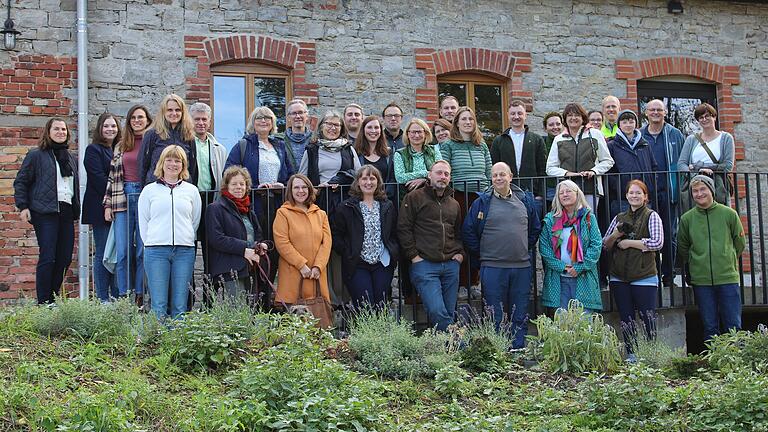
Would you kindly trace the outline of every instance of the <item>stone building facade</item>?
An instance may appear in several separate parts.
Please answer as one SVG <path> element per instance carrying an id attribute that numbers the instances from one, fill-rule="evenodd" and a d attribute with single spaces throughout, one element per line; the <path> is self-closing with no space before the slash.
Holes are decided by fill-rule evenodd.
<path id="1" fill-rule="evenodd" d="M 683 14 L 669 14 L 666 0 L 543 0 L 414 1 L 306 0 L 300 2 L 255 0 L 92 0 L 88 2 L 89 113 L 92 119 L 105 110 L 124 115 L 128 107 L 141 101 L 154 109 L 163 95 L 174 91 L 190 101 L 212 101 L 214 76 L 232 66 L 277 72 L 285 79 L 287 95 L 306 99 L 313 115 L 354 102 L 363 105 L 368 113 L 379 113 L 389 101 L 397 101 L 408 116 L 436 119 L 439 83 L 453 79 L 496 85 L 504 102 L 520 97 L 528 104 L 531 129 L 540 133 L 542 115 L 574 101 L 595 109 L 606 94 L 618 95 L 624 107 L 636 109 L 646 82 L 703 83 L 715 89 L 721 129 L 735 134 L 739 170 L 760 171 L 768 165 L 768 148 L 758 131 L 768 112 L 768 3 L 756 2 L 685 0 Z M 36 142 L 42 125 L 50 115 L 70 117 L 76 127 L 76 0 L 11 0 L 12 16 L 21 35 L 15 51 L 0 51 L 0 230 L 0 285 L 14 288 L 0 293 L 0 298 L 18 297 L 18 289 L 34 292 L 34 267 L 38 248 L 30 226 L 20 222 L 13 205 L 12 181 L 25 154 Z"/>

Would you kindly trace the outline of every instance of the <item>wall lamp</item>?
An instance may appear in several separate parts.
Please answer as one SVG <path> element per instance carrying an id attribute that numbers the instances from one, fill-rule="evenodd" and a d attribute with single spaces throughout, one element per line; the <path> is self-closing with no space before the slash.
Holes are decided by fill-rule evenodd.
<path id="1" fill-rule="evenodd" d="M 682 2 L 680 1 L 670 0 L 672 1 L 668 1 L 668 12 L 674 14 L 682 14 L 684 11 L 682 4 Z"/>
<path id="2" fill-rule="evenodd" d="M 2 31 L 0 31 L 3 35 L 4 50 L 14 50 L 16 45 L 16 36 L 22 33 L 14 28 L 14 23 L 11 17 L 11 0 L 7 0 L 7 18 L 5 21 L 4 26 Z"/>

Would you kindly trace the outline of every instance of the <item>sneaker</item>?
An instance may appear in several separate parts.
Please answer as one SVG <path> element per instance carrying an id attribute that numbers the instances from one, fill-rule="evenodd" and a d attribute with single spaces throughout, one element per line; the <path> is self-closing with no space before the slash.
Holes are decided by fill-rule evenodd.
<path id="1" fill-rule="evenodd" d="M 625 361 L 629 364 L 636 364 L 637 362 L 637 358 L 635 354 L 633 353 L 629 353 Z"/>
<path id="2" fill-rule="evenodd" d="M 481 289 L 479 285 L 474 285 L 470 287 L 470 298 L 473 299 L 479 299 L 483 296 L 482 295 Z"/>
<path id="3" fill-rule="evenodd" d="M 144 303 L 143 294 L 136 294 L 135 297 L 135 303 L 138 308 L 142 308 Z"/>
<path id="4" fill-rule="evenodd" d="M 458 290 L 458 300 L 467 300 L 468 298 L 468 291 L 466 287 L 462 286 L 460 286 Z"/>

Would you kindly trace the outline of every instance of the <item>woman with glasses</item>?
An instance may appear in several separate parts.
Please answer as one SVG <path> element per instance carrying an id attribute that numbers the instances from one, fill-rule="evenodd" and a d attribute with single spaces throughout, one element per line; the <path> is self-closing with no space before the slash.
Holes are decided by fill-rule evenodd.
<path id="1" fill-rule="evenodd" d="M 357 153 L 352 145 L 346 138 L 347 134 L 341 114 L 332 110 L 326 112 L 319 122 L 315 136 L 312 141 L 306 148 L 300 164 L 299 173 L 306 175 L 312 183 L 320 188 L 317 203 L 320 208 L 329 213 L 334 209 L 337 204 L 346 199 L 347 190 L 346 186 L 350 185 L 354 179 L 356 171 L 360 168 L 361 164 Z"/>
<path id="2" fill-rule="evenodd" d="M 402 198 L 405 194 L 422 186 L 427 183 L 427 175 L 435 161 L 442 159 L 442 155 L 438 146 L 427 144 L 432 141 L 432 136 L 426 123 L 420 119 L 415 118 L 410 120 L 406 128 L 403 141 L 404 147 L 395 152 L 394 161 L 395 178 L 398 183 L 405 186 L 400 188 Z"/>
<path id="3" fill-rule="evenodd" d="M 691 177 L 697 174 L 703 174 L 715 179 L 715 197 L 716 201 L 726 205 L 730 204 L 731 187 L 729 183 L 728 173 L 733 170 L 735 149 L 734 140 L 731 134 L 716 129 L 717 111 L 713 106 L 707 103 L 702 103 L 694 109 L 694 117 L 701 127 L 702 131 L 688 136 L 682 148 L 676 169 L 681 172 L 689 172 Z M 681 199 L 685 209 L 691 208 L 690 195 L 687 187 L 689 179 L 685 179 L 681 193 Z"/>
<path id="4" fill-rule="evenodd" d="M 589 111 L 587 116 L 588 118 L 587 123 L 589 127 L 599 130 L 601 130 L 603 123 L 603 116 L 601 111 L 595 110 L 591 110 L 593 111 Z"/>

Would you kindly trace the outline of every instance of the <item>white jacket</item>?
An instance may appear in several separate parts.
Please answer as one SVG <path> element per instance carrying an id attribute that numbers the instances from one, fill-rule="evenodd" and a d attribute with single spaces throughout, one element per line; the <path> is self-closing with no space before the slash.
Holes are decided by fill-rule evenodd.
<path id="1" fill-rule="evenodd" d="M 140 195 L 138 203 L 138 214 L 140 234 L 145 246 L 195 246 L 196 232 L 200 221 L 202 204 L 198 189 L 190 183 L 184 182 L 173 188 L 157 182 L 153 182 L 145 186 Z"/>

